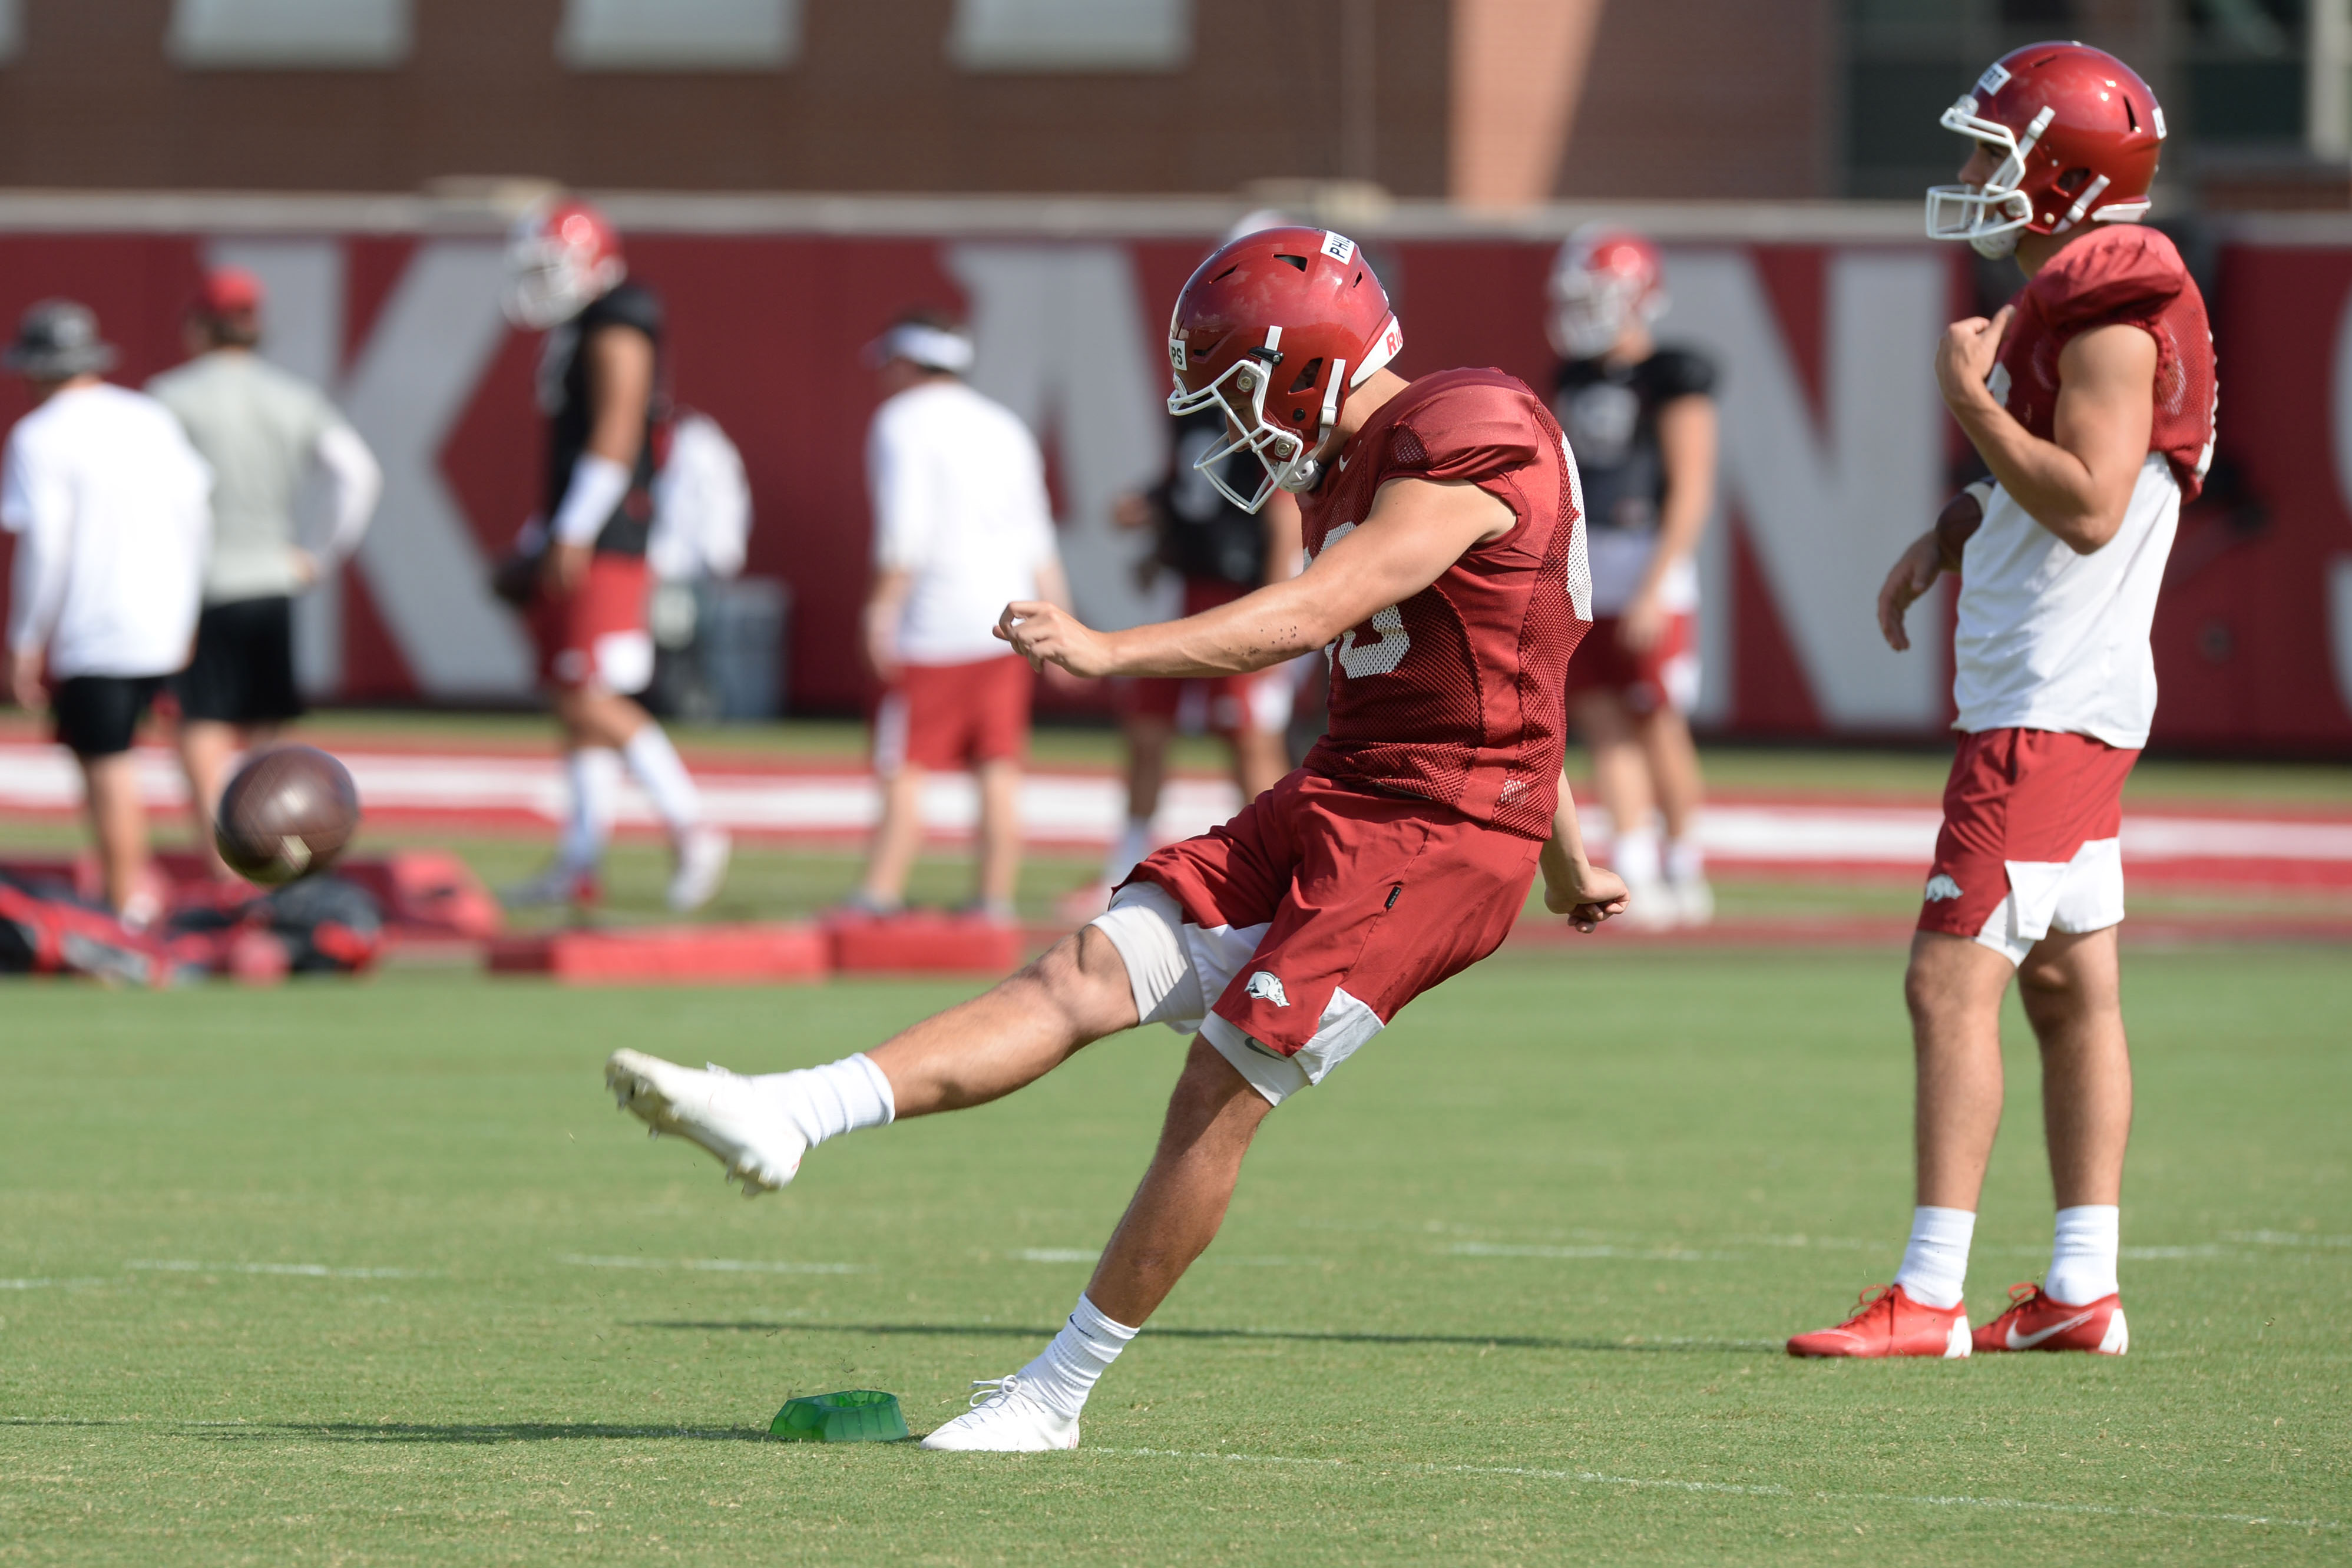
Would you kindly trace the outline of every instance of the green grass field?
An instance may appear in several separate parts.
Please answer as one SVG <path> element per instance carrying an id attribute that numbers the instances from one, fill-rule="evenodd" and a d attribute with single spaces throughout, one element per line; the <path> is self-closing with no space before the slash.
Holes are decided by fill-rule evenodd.
<path id="1" fill-rule="evenodd" d="M 144 994 L 15 984 L 0 999 L 13 1102 L 0 1178 L 0 1563 L 551 1563 L 2342 1562 L 2352 1546 L 2351 977 L 2340 949 L 2206 949 L 2137 956 L 2129 978 L 2141 1104 L 2125 1235 L 2134 1352 L 2123 1361 L 2029 1355 L 1958 1363 L 1793 1363 L 1778 1346 L 1893 1270 L 1908 1212 L 1907 1062 L 1892 952 L 1569 953 L 1500 957 L 1422 1001 L 1345 1070 L 1269 1122 L 1223 1237 L 1097 1392 L 1078 1453 L 1009 1458 L 767 1442 L 764 1425 L 787 1394 L 871 1385 L 898 1392 L 919 1432 L 960 1409 L 966 1381 L 1015 1369 L 1061 1319 L 1139 1171 L 1182 1047 L 1163 1029 L 1108 1040 L 1011 1101 L 828 1145 L 788 1193 L 746 1204 L 696 1150 L 645 1141 L 600 1092 L 599 1059 L 622 1043 L 758 1070 L 834 1058 L 960 994 L 946 984 L 835 984 L 799 990 L 572 992 L 421 973 L 362 984 Z M 1989 1187 L 1970 1289 L 1979 1318 L 2042 1263 L 2050 1218 L 2029 1045 L 2014 1026 L 2010 1126 Z"/>

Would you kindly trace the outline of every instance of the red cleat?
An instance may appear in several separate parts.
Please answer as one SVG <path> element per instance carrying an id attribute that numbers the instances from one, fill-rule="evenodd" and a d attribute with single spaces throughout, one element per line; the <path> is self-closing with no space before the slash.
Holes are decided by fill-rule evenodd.
<path id="1" fill-rule="evenodd" d="M 2127 1352 L 2129 1329 L 2117 1294 L 2110 1294 L 2084 1306 L 2069 1305 L 2045 1294 L 2038 1284 L 2025 1283 L 2011 1287 L 2011 1307 L 1991 1321 L 1974 1330 L 1973 1349 L 1980 1352 L 2021 1351 L 2076 1351 L 2116 1355 Z"/>
<path id="2" fill-rule="evenodd" d="M 1971 1352 L 1972 1344 L 1964 1305 L 1940 1310 L 1916 1303 L 1899 1285 L 1872 1286 L 1862 1294 L 1857 1312 L 1840 1326 L 1794 1336 L 1787 1343 L 1789 1354 L 1801 1357 L 1965 1357 Z"/>

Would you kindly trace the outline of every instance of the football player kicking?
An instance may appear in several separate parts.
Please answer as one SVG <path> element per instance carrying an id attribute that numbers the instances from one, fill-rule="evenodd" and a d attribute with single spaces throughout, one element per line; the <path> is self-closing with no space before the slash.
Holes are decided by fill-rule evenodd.
<path id="1" fill-rule="evenodd" d="M 862 1053 L 814 1069 L 758 1077 L 688 1069 L 626 1050 L 612 1057 L 606 1079 L 626 1110 L 713 1152 L 749 1194 L 789 1183 L 809 1147 L 845 1131 L 990 1101 L 1032 1082 L 1096 1039 L 1149 1022 L 1195 1031 L 1150 1168 L 1061 1333 L 1017 1373 L 975 1384 L 974 1407 L 926 1438 L 929 1448 L 1025 1451 L 1074 1447 L 1088 1391 L 1217 1233 L 1253 1136 L 1274 1106 L 1324 1079 L 1412 999 L 1495 950 L 1517 915 L 1540 864 L 1548 905 L 1587 931 L 1625 907 L 1623 884 L 1585 858 L 1570 803 L 1558 795 L 1566 663 L 1591 620 L 1577 477 L 1564 439 L 1540 398 L 1501 372 L 1455 369 L 1407 382 L 1386 368 L 1402 342 L 1381 286 L 1349 239 L 1292 226 L 1242 237 L 1212 254 L 1185 286 L 1170 325 L 1175 413 L 1222 407 L 1233 430 L 1198 462 L 1222 489 L 1226 457 L 1251 453 L 1265 477 L 1235 503 L 1255 510 L 1279 487 L 1299 495 L 1310 565 L 1302 574 L 1178 621 L 1103 634 L 1043 602 L 1007 605 L 999 630 L 1019 653 L 1078 675 L 1211 679 L 1245 673 L 1331 645 L 1330 731 L 1303 765 L 1212 833 L 1156 850 L 1122 882 L 1108 911 L 994 989 Z"/>
<path id="2" fill-rule="evenodd" d="M 1901 1270 L 1843 1325 L 1790 1339 L 1793 1355 L 1968 1355 L 1973 1351 L 2069 1350 L 2122 1354 L 2129 1339 L 2118 1292 L 2119 1195 L 2131 1111 L 2130 1069 L 2120 1005 L 2116 929 L 2125 913 L 2118 842 L 2121 788 L 2148 732 L 2156 699 L 2149 627 L 2181 503 L 2198 492 L 2212 448 L 2215 368 L 2204 303 L 2169 240 L 2139 226 L 2165 128 L 2161 111 L 2143 80 L 2109 54 L 2078 45 L 2045 43 L 2005 55 L 1941 121 L 1977 143 L 1958 184 L 1928 193 L 1928 233 L 2018 259 L 2028 284 L 1995 318 L 1954 322 L 1938 347 L 1935 370 L 1944 399 L 1993 476 L 1966 490 L 1900 558 L 1881 591 L 1878 616 L 1890 646 L 1907 648 L 1904 613 L 1947 570 L 1961 574 L 1955 647 L 1958 748 L 1906 981 L 1916 1055 L 1916 1205 Z M 1961 1290 L 1979 1195 L 2002 1107 L 2000 1007 L 2013 973 L 2042 1053 L 2045 1129 L 2057 1210 L 2052 1266 L 2042 1284 L 2013 1287 L 2008 1310 L 1970 1333 Z"/>

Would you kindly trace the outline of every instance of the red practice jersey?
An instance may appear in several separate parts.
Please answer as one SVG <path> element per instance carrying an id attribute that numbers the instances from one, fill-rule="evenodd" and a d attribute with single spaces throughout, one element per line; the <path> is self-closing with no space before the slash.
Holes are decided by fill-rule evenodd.
<path id="1" fill-rule="evenodd" d="M 2092 328 L 2113 324 L 2137 326 L 2153 337 L 2158 352 L 2150 451 L 2166 457 L 2187 502 L 2197 497 L 2212 454 L 2217 388 L 2213 346 L 2203 299 L 2170 239 L 2158 231 L 2134 225 L 2105 226 L 2062 248 L 2011 301 L 2017 310 L 2001 348 L 1990 390 L 2032 435 L 2054 441 L 2053 421 L 2059 389 L 2059 355 L 2072 338 Z"/>
<path id="2" fill-rule="evenodd" d="M 1505 535 L 1468 550 L 1428 588 L 1350 630 L 1331 649 L 1329 730 L 1305 761 L 1307 770 L 1345 784 L 1435 801 L 1506 831 L 1539 839 L 1549 836 L 1563 748 L 1565 670 L 1570 655 L 1589 626 L 1590 589 L 1576 474 L 1560 430 L 1542 401 L 1525 384 L 1496 369 L 1433 373 L 1412 382 L 1371 416 L 1315 491 L 1301 498 L 1306 547 L 1316 554 L 1366 517 L 1382 483 L 1396 478 L 1471 482 L 1507 503 L 1517 521 Z"/>

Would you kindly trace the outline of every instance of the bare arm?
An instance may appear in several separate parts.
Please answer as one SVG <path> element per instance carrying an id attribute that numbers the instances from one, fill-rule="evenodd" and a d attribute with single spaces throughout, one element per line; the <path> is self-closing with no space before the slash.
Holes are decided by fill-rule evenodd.
<path id="1" fill-rule="evenodd" d="M 586 355 L 593 418 L 588 439 L 567 491 L 551 521 L 551 542 L 544 567 L 557 595 L 569 595 L 585 575 L 596 532 L 626 490 L 641 454 L 654 383 L 655 350 L 651 338 L 636 328 L 614 324 L 595 331 L 580 351 Z"/>
<path id="2" fill-rule="evenodd" d="M 1201 615 L 1119 632 L 1096 632 L 1051 604 L 1017 602 L 1006 607 L 996 632 L 1040 669 L 1049 661 L 1080 676 L 1130 675 L 1202 677 L 1259 670 L 1328 644 L 1345 632 L 1427 587 L 1468 549 L 1507 531 L 1516 520 L 1507 504 L 1472 484 L 1400 479 L 1381 486 L 1367 520 L 1325 548 L 1304 573 Z"/>
<path id="3" fill-rule="evenodd" d="M 899 569 L 877 569 L 863 612 L 861 647 L 868 670 L 886 684 L 895 681 L 898 673 L 897 638 L 902 610 L 911 587 L 912 573 Z"/>
<path id="4" fill-rule="evenodd" d="M 1296 496 L 1277 489 L 1262 510 L 1265 538 L 1265 557 L 1263 581 L 1269 584 L 1288 581 L 1301 571 L 1300 557 L 1303 548 L 1303 520 Z"/>
<path id="5" fill-rule="evenodd" d="M 1545 885 L 1545 906 L 1553 913 L 1568 915 L 1577 930 L 1587 932 L 1627 908 L 1631 899 L 1625 883 L 1612 870 L 1592 867 L 1586 854 L 1570 788 L 1564 773 L 1560 780 L 1552 833 L 1542 850 L 1539 864 Z"/>
<path id="6" fill-rule="evenodd" d="M 2157 353 L 2154 338 L 2138 327 L 2118 324 L 2093 328 L 2070 340 L 2058 357 L 2060 388 L 2053 418 L 2053 441 L 2033 437 L 1995 400 L 1985 384 L 2012 313 L 2006 306 L 1997 317 L 1953 322 L 1938 348 L 1935 367 L 1945 402 L 2004 490 L 2041 524 L 2078 553 L 2091 554 L 2116 536 L 2149 449 Z"/>
<path id="7" fill-rule="evenodd" d="M 1943 508 L 1933 529 L 1915 540 L 1898 559 L 1882 585 L 1876 607 L 1883 637 L 1895 651 L 1906 651 L 1910 646 L 1905 621 L 1908 607 L 1927 593 L 1942 572 L 1958 573 L 1967 542 L 1982 523 L 1984 500 L 1990 492 L 1990 482 L 1979 481 L 1966 488 Z"/>
<path id="8" fill-rule="evenodd" d="M 1622 618 L 1621 636 L 1635 649 L 1650 647 L 1664 630 L 1664 616 L 1657 606 L 1658 591 L 1669 570 L 1696 550 L 1713 501 L 1718 440 L 1718 414 L 1712 397 L 1694 395 L 1675 398 L 1657 412 L 1657 433 L 1665 484 L 1658 534 L 1649 563 Z"/>

